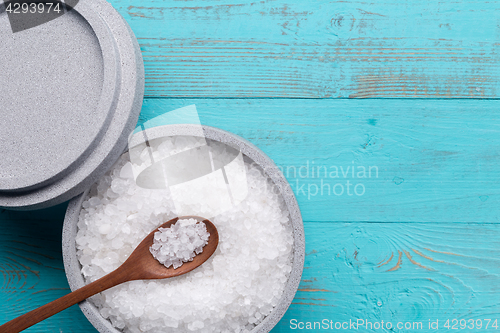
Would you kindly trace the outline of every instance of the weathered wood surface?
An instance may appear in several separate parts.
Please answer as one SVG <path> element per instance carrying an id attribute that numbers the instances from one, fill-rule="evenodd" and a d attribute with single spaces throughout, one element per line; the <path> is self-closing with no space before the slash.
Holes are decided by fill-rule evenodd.
<path id="1" fill-rule="evenodd" d="M 472 318 L 476 328 L 482 320 L 482 329 L 466 329 L 461 332 L 496 332 L 492 326 L 496 318 L 500 326 L 498 293 L 500 249 L 498 245 L 499 229 L 497 224 L 403 223 L 306 223 L 306 243 L 307 253 L 302 283 L 291 307 L 284 318 L 276 328 L 274 332 L 289 332 L 292 318 L 304 322 L 331 320 L 335 323 L 361 319 L 372 322 L 390 321 L 395 329 L 398 323 L 422 323 L 422 329 L 398 330 L 370 330 L 360 326 L 359 332 L 451 332 L 444 327 L 446 320 L 460 319 L 464 319 L 470 326 Z M 428 329 L 428 321 L 434 322 L 438 319 L 439 331 Z M 492 319 L 486 331 L 486 319 Z M 345 332 L 356 330 L 332 330 Z"/>
<path id="2" fill-rule="evenodd" d="M 64 271 L 61 249 L 62 225 L 67 204 L 63 204 L 56 207 L 34 212 L 19 212 L 0 210 L 0 323 L 2 324 L 14 318 L 62 296 L 70 292 Z M 30 328 L 25 332 L 91 332 L 95 331 L 76 305 Z"/>
<path id="3" fill-rule="evenodd" d="M 147 96 L 212 98 L 216 97 L 365 98 L 401 97 L 406 98 L 498 98 L 500 93 L 500 42 L 500 1 L 419 1 L 415 0 L 395 1 L 256 1 L 252 2 L 236 0 L 213 1 L 113 0 L 113 4 L 130 24 L 139 40 L 145 61 Z"/>
<path id="4" fill-rule="evenodd" d="M 481 319 L 486 326 L 486 319 L 500 319 L 497 293 L 500 270 L 500 250 L 499 246 L 500 230 L 497 224 L 447 223 L 338 223 L 306 222 L 306 261 L 301 285 L 290 309 L 273 332 L 290 332 L 290 319 L 305 322 L 321 321 L 325 319 L 341 322 L 361 319 L 373 322 L 389 321 L 395 325 L 399 322 L 421 322 L 425 325 L 430 320 L 439 320 L 441 327 L 447 319 Z M 62 260 L 60 252 L 60 229 L 64 206 L 35 213 L 1 212 L 0 237 L 1 244 L 0 261 L 3 278 L 0 300 L 0 321 L 5 321 L 69 292 L 62 268 Z M 73 307 L 27 330 L 31 332 L 95 332 L 77 307 Z"/>
<path id="5" fill-rule="evenodd" d="M 290 332 L 290 320 L 315 322 L 327 319 L 336 322 L 361 319 L 373 321 L 423 322 L 424 328 L 415 332 L 430 332 L 424 324 L 439 319 L 441 333 L 445 319 L 483 319 L 482 331 L 493 332 L 492 326 L 485 330 L 486 319 L 500 319 L 500 306 L 496 292 L 499 282 L 499 193 L 500 117 L 497 106 L 499 94 L 500 1 L 334 1 L 330 2 L 310 1 L 218 1 L 112 0 L 112 4 L 126 18 L 139 39 L 146 66 L 146 96 L 140 122 L 178 107 L 196 103 L 202 123 L 232 131 L 254 143 L 284 168 L 316 165 L 339 168 L 339 177 L 301 177 L 288 172 L 289 183 L 303 185 L 303 192 L 295 188 L 305 223 L 307 254 L 303 280 L 292 306 L 273 332 Z M 68 293 L 61 255 L 61 229 L 65 205 L 38 212 L 0 212 L 0 323 Z M 353 186 L 361 179 L 341 172 L 351 166 L 378 166 L 378 177 L 363 178 L 364 195 L 312 195 L 310 191 L 325 178 L 332 187 L 351 179 Z M 29 329 L 28 332 L 96 332 L 75 306 Z M 384 332 L 405 332 L 395 329 Z"/>
<path id="6" fill-rule="evenodd" d="M 224 129 L 246 138 L 263 150 L 282 168 L 296 194 L 305 221 L 352 222 L 498 222 L 500 217 L 500 199 L 498 185 L 500 174 L 498 163 L 500 152 L 500 115 L 497 101 L 431 100 L 372 100 L 230 99 L 187 100 L 173 99 L 149 99 L 144 102 L 141 121 L 148 119 L 179 107 L 195 103 L 202 123 Z M 347 183 L 351 183 L 349 196 Z"/>

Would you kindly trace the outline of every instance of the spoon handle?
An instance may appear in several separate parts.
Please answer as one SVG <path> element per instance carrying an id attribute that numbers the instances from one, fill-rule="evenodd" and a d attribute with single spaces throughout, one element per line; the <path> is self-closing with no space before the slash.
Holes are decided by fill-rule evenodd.
<path id="1" fill-rule="evenodd" d="M 0 326 L 0 332 L 5 333 L 17 333 L 55 314 L 96 294 L 119 284 L 130 280 L 129 275 L 119 268 L 118 269 L 99 279 L 58 299 L 53 301 L 16 318 Z"/>

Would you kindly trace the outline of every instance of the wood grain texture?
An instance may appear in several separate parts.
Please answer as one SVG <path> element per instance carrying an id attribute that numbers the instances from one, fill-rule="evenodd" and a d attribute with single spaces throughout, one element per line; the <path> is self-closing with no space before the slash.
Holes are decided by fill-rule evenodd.
<path id="1" fill-rule="evenodd" d="M 290 320 L 296 319 L 303 322 L 327 319 L 340 322 L 361 319 L 373 321 L 410 322 L 426 322 L 430 319 L 443 322 L 447 319 L 500 319 L 500 305 L 496 294 L 500 271 L 499 228 L 496 224 L 451 223 L 339 223 L 305 222 L 306 242 L 306 261 L 301 284 L 292 305 L 273 332 L 290 332 Z M 33 239 L 45 239 L 45 241 L 35 241 L 37 256 L 30 257 L 45 262 L 43 266 L 31 264 L 40 276 L 36 284 L 25 287 L 4 284 L 14 283 L 18 278 L 6 282 L 5 276 L 0 301 L 2 319 L 11 318 L 35 304 L 41 304 L 68 291 L 57 289 L 66 284 L 64 273 L 60 268 L 50 275 L 49 260 L 40 258 L 51 255 L 62 266 L 60 255 L 60 227 L 39 228 L 39 224 L 48 216 L 62 220 L 62 214 L 54 214 L 43 211 L 38 213 L 37 222 L 33 222 L 33 214 L 26 219 L 26 213 L 8 213 L 11 221 L 24 221 L 33 231 L 1 225 L 2 231 L 10 230 L 10 234 L 0 233 L 1 245 L 16 239 L 24 239 L 33 244 Z M 29 329 L 28 332 L 95 332 L 77 308 L 73 307 Z M 1 263 L 10 260 L 2 251 Z M 5 211 L 2 215 L 2 222 L 8 222 Z M 16 268 L 16 276 L 23 273 L 22 269 Z M 27 277 L 37 275 L 31 272 Z M 418 330 L 426 333 L 431 330 Z M 26 251 L 18 248 L 17 252 Z"/>
<path id="2" fill-rule="evenodd" d="M 238 0 L 210 2 L 203 1 L 125 0 L 111 0 L 112 5 L 127 19 L 138 39 L 144 56 L 146 75 L 146 95 L 154 97 L 242 97 L 339 98 L 429 98 L 499 98 L 500 1 L 445 1 L 423 2 L 415 0 L 395 1 L 290 1 L 284 0 L 247 2 Z"/>
<path id="3" fill-rule="evenodd" d="M 423 322 L 423 330 L 370 330 L 362 327 L 357 331 L 366 332 L 437 332 L 428 328 L 428 320 L 439 320 L 440 332 L 450 332 L 443 327 L 447 319 L 470 320 L 500 319 L 500 302 L 497 296 L 500 273 L 499 226 L 495 224 L 377 223 L 317 223 L 309 222 L 305 224 L 306 238 L 306 262 L 301 284 L 291 307 L 273 332 L 291 332 L 290 320 L 295 319 L 304 322 L 320 321 L 326 319 L 341 322 L 360 319 L 376 322 L 389 321 L 395 326 L 399 322 Z M 498 331 L 491 328 L 486 330 L 484 320 L 482 330 L 464 330 L 470 332 L 482 331 L 489 332 Z M 345 332 L 356 330 L 323 330 Z"/>
<path id="4" fill-rule="evenodd" d="M 296 194 L 304 219 L 310 221 L 361 222 L 476 222 L 497 223 L 500 218 L 500 199 L 498 185 L 500 174 L 498 159 L 500 152 L 500 118 L 497 101 L 415 100 L 336 100 L 228 99 L 224 100 L 214 99 L 186 100 L 174 99 L 147 99 L 144 103 L 140 122 L 182 106 L 196 104 L 202 124 L 222 128 L 248 139 L 272 158 L 283 170 Z M 358 174 L 364 167 L 366 174 Z M 349 196 L 347 182 L 351 183 Z M 368 171 L 372 167 L 371 177 Z"/>
<path id="5" fill-rule="evenodd" d="M 56 299 L 70 292 L 64 271 L 61 249 L 62 225 L 67 204 L 63 204 L 56 207 L 34 212 L 17 212 L 0 210 L 0 325 L 40 306 Z M 85 333 L 95 331 L 76 305 L 26 330 L 26 332 L 64 332 Z"/>
<path id="6" fill-rule="evenodd" d="M 500 306 L 497 294 L 499 279 L 499 176 L 498 158 L 500 153 L 498 100 L 499 96 L 500 0 L 486 1 L 463 0 L 449 1 L 290 1 L 276 0 L 249 2 L 237 0 L 206 1 L 194 0 L 110 0 L 134 30 L 142 48 L 146 72 L 146 98 L 140 123 L 181 106 L 196 104 L 202 123 L 228 130 L 253 142 L 284 168 L 316 165 L 329 167 L 378 166 L 378 177 L 360 178 L 338 170 L 340 177 L 301 177 L 288 172 L 288 179 L 296 192 L 305 223 L 307 255 L 302 282 L 291 307 L 272 333 L 290 332 L 290 319 L 315 322 L 327 319 L 340 322 L 359 319 L 410 322 L 453 319 L 500 319 Z M 0 324 L 69 292 L 64 273 L 61 255 L 61 229 L 65 205 L 51 209 L 29 213 L 0 211 Z M 75 306 L 31 328 L 27 332 L 96 332 Z M 360 182 L 366 187 L 363 196 L 310 194 L 324 180 L 331 185 Z M 406 332 L 398 329 L 380 332 Z M 426 328 L 415 332 L 432 332 Z"/>
<path id="7" fill-rule="evenodd" d="M 146 99 L 139 123 L 179 107 L 196 103 L 202 123 L 228 130 L 246 138 L 262 149 L 281 166 L 300 166 L 314 161 L 319 165 L 351 166 L 353 160 L 360 165 L 379 167 L 379 177 L 366 180 L 366 193 L 359 198 L 344 196 L 316 196 L 309 199 L 299 192 L 298 199 L 305 220 L 307 256 L 302 284 L 291 307 L 273 332 L 289 332 L 291 319 L 303 321 L 363 319 L 391 321 L 421 321 L 447 318 L 488 319 L 500 314 L 495 289 L 498 282 L 498 192 L 496 188 L 498 176 L 498 114 L 495 101 L 430 100 L 350 100 Z M 68 291 L 55 288 L 67 288 L 60 256 L 60 232 L 64 206 L 51 210 L 31 213 L 7 212 L 0 214 L 1 261 L 5 265 L 0 299 L 2 319 L 6 320 L 57 297 Z M 94 332 L 83 316 L 75 307 L 31 328 L 32 332 L 63 331 Z M 26 250 L 54 257 L 31 254 L 21 261 L 17 258 Z M 48 229 L 41 228 L 51 219 L 57 221 Z M 308 184 L 317 180 L 311 177 L 302 179 Z M 401 223 L 366 223 L 362 221 L 395 222 Z M 8 249 L 9 244 L 15 244 L 15 252 Z M 29 287 L 23 286 L 24 280 L 29 280 Z"/>
<path id="8" fill-rule="evenodd" d="M 100 278 L 78 289 L 22 315 L 4 324 L 0 325 L 0 332 L 5 333 L 18 333 L 70 307 L 106 290 L 128 281 L 172 278 L 187 273 L 198 267 L 211 257 L 217 248 L 219 242 L 219 238 L 217 229 L 213 223 L 203 218 L 195 216 L 185 216 L 183 217 L 177 217 L 164 223 L 147 235 L 129 256 L 126 261 L 115 270 Z M 203 248 L 203 252 L 176 269 L 172 266 L 168 268 L 164 267 L 156 258 L 151 255 L 150 248 L 154 241 L 153 239 L 160 228 L 170 228 L 179 218 L 194 219 L 206 225 L 206 229 L 210 236 L 208 243 Z"/>

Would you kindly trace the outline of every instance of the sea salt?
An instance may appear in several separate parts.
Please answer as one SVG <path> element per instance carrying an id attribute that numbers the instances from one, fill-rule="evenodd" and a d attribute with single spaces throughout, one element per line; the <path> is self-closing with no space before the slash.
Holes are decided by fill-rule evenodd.
<path id="1" fill-rule="evenodd" d="M 209 141 L 211 152 L 215 159 L 212 166 L 225 165 L 233 200 L 212 216 L 204 216 L 215 197 L 213 188 L 200 186 L 195 193 L 178 191 L 175 198 L 168 189 L 150 189 L 138 186 L 135 181 L 133 168 L 142 163 L 147 166 L 147 158 L 155 153 L 156 159 L 188 151 L 195 155 L 203 152 L 205 141 L 192 137 L 170 137 L 150 141 L 150 155 L 140 151 L 139 155 L 146 160 L 135 163 L 128 153 L 124 154 L 111 170 L 94 185 L 82 204 L 76 237 L 77 255 L 82 266 L 82 273 L 87 283 L 94 281 L 117 268 L 125 261 L 139 243 L 153 230 L 165 222 L 178 216 L 178 209 L 189 210 L 195 215 L 207 217 L 216 225 L 219 235 L 219 245 L 212 257 L 199 267 L 189 273 L 169 279 L 128 282 L 94 296 L 91 301 L 114 327 L 126 333 L 191 332 L 249 332 L 270 314 L 281 298 L 292 267 L 293 236 L 289 215 L 282 196 L 260 167 L 246 157 L 241 166 L 244 172 L 244 178 L 239 174 L 230 175 L 228 165 L 235 155 L 231 148 L 221 143 Z M 176 167 L 187 170 L 180 176 L 196 175 L 198 163 L 184 163 L 178 160 Z"/>
<path id="2" fill-rule="evenodd" d="M 155 259 L 168 268 L 172 265 L 175 270 L 185 262 L 192 261 L 195 256 L 203 252 L 203 247 L 207 244 L 210 235 L 207 230 L 205 224 L 194 219 L 180 219 L 168 228 L 160 228 L 155 232 L 152 246 L 150 247 L 150 251 Z"/>

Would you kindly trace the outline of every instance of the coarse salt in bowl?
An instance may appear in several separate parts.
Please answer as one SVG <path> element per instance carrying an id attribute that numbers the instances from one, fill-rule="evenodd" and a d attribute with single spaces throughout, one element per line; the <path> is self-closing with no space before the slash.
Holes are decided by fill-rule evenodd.
<path id="1" fill-rule="evenodd" d="M 63 234 L 63 251 L 65 266 L 71 289 L 75 290 L 111 272 L 122 263 L 145 236 L 159 225 L 177 216 L 196 215 L 208 218 L 216 225 L 220 236 L 220 243 L 214 255 L 200 267 L 185 275 L 165 280 L 132 281 L 102 292 L 79 306 L 91 322 L 100 332 L 269 332 L 281 318 L 292 301 L 299 284 L 304 260 L 304 237 L 302 221 L 296 200 L 287 182 L 272 161 L 253 145 L 235 135 L 212 127 L 192 125 L 170 125 L 152 128 L 135 135 L 130 142 L 129 149 L 108 173 L 88 191 L 71 201 L 66 216 Z"/>

